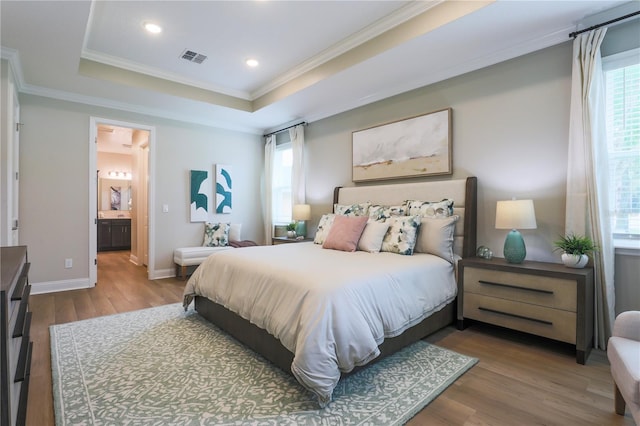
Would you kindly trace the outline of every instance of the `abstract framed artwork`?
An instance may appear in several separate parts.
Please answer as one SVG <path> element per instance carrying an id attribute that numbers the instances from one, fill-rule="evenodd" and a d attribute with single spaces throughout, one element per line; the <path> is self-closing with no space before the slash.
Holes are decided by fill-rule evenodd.
<path id="1" fill-rule="evenodd" d="M 452 108 L 447 108 L 425 114 L 353 132 L 352 137 L 353 160 L 352 165 L 352 178 L 354 182 L 362 181 L 451 174 L 452 170 Z"/>
<path id="2" fill-rule="evenodd" d="M 208 171 L 196 170 L 190 170 L 190 218 L 191 222 L 207 222 L 209 213 L 211 200 L 212 184 Z"/>
<path id="3" fill-rule="evenodd" d="M 231 166 L 227 165 L 217 164 L 216 167 L 216 213 L 223 214 L 231 213 L 232 209 L 232 173 Z"/>

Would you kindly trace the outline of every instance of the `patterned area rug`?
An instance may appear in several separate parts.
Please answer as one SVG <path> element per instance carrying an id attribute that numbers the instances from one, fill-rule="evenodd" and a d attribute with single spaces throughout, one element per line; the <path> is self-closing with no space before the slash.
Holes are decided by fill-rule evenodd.
<path id="1" fill-rule="evenodd" d="M 407 421 L 478 361 L 421 341 L 386 359 L 341 380 L 328 407 L 320 410 L 312 395 L 297 383 L 293 377 L 283 372 L 209 323 L 192 310 L 184 312 L 180 303 L 54 326 L 50 327 L 55 416 L 57 425 L 246 425 L 400 425 Z"/>

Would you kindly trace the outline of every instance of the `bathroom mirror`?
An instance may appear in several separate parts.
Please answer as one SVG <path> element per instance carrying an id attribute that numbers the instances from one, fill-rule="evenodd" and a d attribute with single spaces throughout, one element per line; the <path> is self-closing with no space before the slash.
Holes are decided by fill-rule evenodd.
<path id="1" fill-rule="evenodd" d="M 129 210 L 131 203 L 131 182 L 128 180 L 117 179 L 99 178 L 99 211 L 114 210 Z"/>

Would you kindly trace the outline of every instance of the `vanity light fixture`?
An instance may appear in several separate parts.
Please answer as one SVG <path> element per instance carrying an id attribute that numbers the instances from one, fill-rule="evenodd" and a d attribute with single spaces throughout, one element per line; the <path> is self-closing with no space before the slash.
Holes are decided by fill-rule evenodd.
<path id="1" fill-rule="evenodd" d="M 258 66 L 259 64 L 259 62 L 255 59 L 247 59 L 246 62 L 246 64 L 250 67 L 254 68 Z"/>
<path id="2" fill-rule="evenodd" d="M 132 179 L 132 177 L 131 173 L 127 172 L 113 171 L 109 171 L 108 173 L 108 177 L 114 179 L 123 179 L 128 180 Z"/>
<path id="3" fill-rule="evenodd" d="M 145 22 L 143 25 L 144 29 L 148 32 L 154 34 L 158 34 L 162 32 L 162 27 L 154 23 L 149 22 Z"/>

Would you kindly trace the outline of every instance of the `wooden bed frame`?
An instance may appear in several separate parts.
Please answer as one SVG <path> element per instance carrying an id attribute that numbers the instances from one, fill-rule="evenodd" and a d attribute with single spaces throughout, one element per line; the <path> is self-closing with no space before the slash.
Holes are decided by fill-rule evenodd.
<path id="1" fill-rule="evenodd" d="M 292 374 L 290 369 L 294 355 L 281 344 L 281 342 L 267 332 L 220 305 L 200 296 L 195 296 L 195 308 L 198 313 L 271 362 L 287 373 Z M 412 197 L 393 199 L 375 200 L 376 203 L 392 205 L 397 204 L 406 199 L 421 199 L 431 201 L 439 201 L 447 196 L 441 194 L 457 182 L 451 180 L 404 184 L 376 186 L 350 187 L 343 190 L 352 193 L 347 196 L 345 204 L 354 202 L 360 195 L 354 195 L 361 187 L 364 198 L 359 201 L 370 201 L 369 195 L 378 193 L 378 188 L 382 188 L 396 197 L 403 197 L 417 189 L 424 195 L 417 194 Z M 453 323 L 456 317 L 456 299 L 442 309 L 396 337 L 387 339 L 379 346 L 382 355 L 373 360 L 370 364 L 396 352 L 406 346 L 427 336 L 440 329 Z M 454 210 L 463 207 L 463 232 L 458 253 L 463 257 L 475 256 L 476 246 L 477 198 L 477 178 L 469 177 L 460 182 L 464 192 L 464 204 L 456 202 Z M 334 192 L 334 204 L 345 201 L 341 194 L 343 188 L 337 187 Z M 437 189 L 434 194 L 428 189 L 432 187 Z M 427 193 L 430 198 L 423 198 Z"/>

